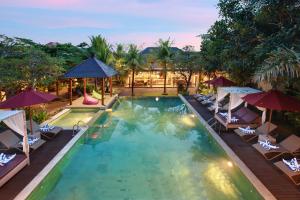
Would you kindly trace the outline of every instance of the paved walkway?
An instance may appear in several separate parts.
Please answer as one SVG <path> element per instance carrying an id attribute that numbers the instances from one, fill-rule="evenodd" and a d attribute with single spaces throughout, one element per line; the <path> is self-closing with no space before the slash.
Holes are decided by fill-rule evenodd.
<path id="1" fill-rule="evenodd" d="M 300 200 L 300 189 L 296 187 L 288 177 L 276 168 L 272 162 L 268 161 L 253 148 L 250 143 L 245 142 L 237 135 L 232 131 L 226 132 L 221 130 L 220 136 L 235 153 L 248 167 L 255 175 L 267 188 L 277 199 L 282 200 Z M 214 116 L 206 107 L 199 103 L 192 97 L 185 97 L 188 101 L 197 111 L 205 120 L 207 120 Z M 219 130 L 215 131 L 218 132 Z"/>

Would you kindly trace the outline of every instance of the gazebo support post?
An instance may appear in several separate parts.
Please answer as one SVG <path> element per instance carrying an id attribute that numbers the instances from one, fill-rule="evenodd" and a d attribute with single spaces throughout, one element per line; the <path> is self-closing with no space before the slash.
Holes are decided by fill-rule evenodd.
<path id="1" fill-rule="evenodd" d="M 56 83 L 56 96 L 59 96 L 59 80 L 57 80 Z"/>
<path id="2" fill-rule="evenodd" d="M 72 80 L 70 77 L 69 84 L 69 97 L 70 105 L 72 105 Z"/>
<path id="3" fill-rule="evenodd" d="M 94 81 L 95 87 L 95 91 L 97 91 L 97 78 L 95 78 L 95 83 Z"/>
<path id="4" fill-rule="evenodd" d="M 104 94 L 105 90 L 104 92 L 105 88 L 105 81 L 103 77 L 102 80 L 102 96 L 101 101 L 103 106 L 104 104 Z"/>
<path id="5" fill-rule="evenodd" d="M 110 90 L 110 97 L 112 97 L 112 77 L 109 78 Z"/>
<path id="6" fill-rule="evenodd" d="M 84 90 L 84 98 L 86 95 L 86 78 L 83 78 Z"/>

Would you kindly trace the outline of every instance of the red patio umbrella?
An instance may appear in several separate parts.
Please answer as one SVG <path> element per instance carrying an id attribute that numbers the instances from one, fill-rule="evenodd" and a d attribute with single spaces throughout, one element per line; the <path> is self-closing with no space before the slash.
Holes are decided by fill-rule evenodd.
<path id="1" fill-rule="evenodd" d="M 269 122 L 271 122 L 273 110 L 284 111 L 296 112 L 300 112 L 300 101 L 294 97 L 288 96 L 277 90 L 269 90 L 271 91 L 249 94 L 242 98 L 244 101 L 252 105 L 265 108 L 270 110 Z M 268 133 L 269 131 L 270 125 L 268 128 Z"/>
<path id="2" fill-rule="evenodd" d="M 218 77 L 212 80 L 205 81 L 204 83 L 210 84 L 214 86 L 215 87 L 233 86 L 236 84 L 232 81 L 222 76 L 221 76 L 219 77 Z"/>
<path id="3" fill-rule="evenodd" d="M 32 130 L 32 118 L 31 113 L 30 106 L 43 103 L 46 103 L 55 99 L 56 98 L 58 98 L 56 96 L 48 93 L 43 93 L 30 88 L 28 88 L 22 92 L 12 97 L 1 103 L 0 102 L 0 107 L 1 109 L 14 108 L 25 107 L 29 107 L 30 127 L 31 133 L 33 133 Z"/>

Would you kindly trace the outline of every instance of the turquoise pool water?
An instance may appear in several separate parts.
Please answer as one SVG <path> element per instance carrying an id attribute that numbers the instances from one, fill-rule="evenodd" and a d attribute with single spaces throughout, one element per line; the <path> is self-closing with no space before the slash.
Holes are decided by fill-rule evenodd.
<path id="1" fill-rule="evenodd" d="M 50 123 L 51 125 L 63 127 L 73 127 L 78 121 L 82 121 L 85 123 L 87 123 L 94 117 L 95 113 L 99 111 L 99 109 L 89 109 L 91 108 L 85 109 L 81 108 L 79 109 L 73 108 L 75 109 L 72 109 L 68 112 L 65 113 Z"/>
<path id="2" fill-rule="evenodd" d="M 65 200 L 90 200 L 94 199 L 107 200 L 187 200 L 214 199 L 219 200 L 246 199 L 253 200 L 262 198 L 238 168 L 232 164 L 224 152 L 201 124 L 196 117 L 189 112 L 187 108 L 179 98 L 161 98 L 157 101 L 153 98 L 139 98 L 135 99 L 122 99 L 114 106 L 113 111 L 102 115 L 56 167 L 50 173 L 28 199 Z"/>

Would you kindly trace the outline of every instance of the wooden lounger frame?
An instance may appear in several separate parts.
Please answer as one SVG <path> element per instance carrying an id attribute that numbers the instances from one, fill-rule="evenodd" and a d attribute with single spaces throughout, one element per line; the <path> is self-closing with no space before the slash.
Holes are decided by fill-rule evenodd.
<path id="1" fill-rule="evenodd" d="M 260 118 L 258 117 L 257 119 L 250 123 L 241 123 L 237 122 L 233 123 L 229 123 L 223 118 L 217 114 L 215 114 L 215 119 L 227 129 L 225 130 L 231 129 L 235 129 L 239 127 L 244 127 L 244 128 L 249 126 L 251 128 L 257 128 L 259 126 L 260 122 Z"/>

